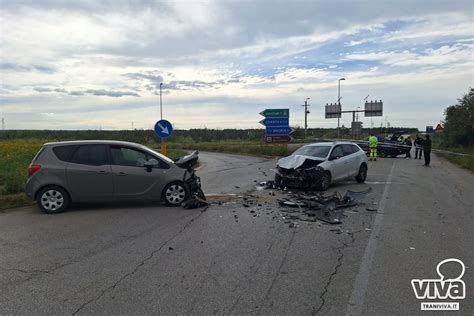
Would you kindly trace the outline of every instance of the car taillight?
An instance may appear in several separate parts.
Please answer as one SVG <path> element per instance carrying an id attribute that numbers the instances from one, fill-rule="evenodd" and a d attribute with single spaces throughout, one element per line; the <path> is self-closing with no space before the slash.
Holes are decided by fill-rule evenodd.
<path id="1" fill-rule="evenodd" d="M 30 164 L 28 168 L 28 174 L 30 177 L 37 171 L 41 169 L 41 166 L 39 165 L 34 165 Z"/>

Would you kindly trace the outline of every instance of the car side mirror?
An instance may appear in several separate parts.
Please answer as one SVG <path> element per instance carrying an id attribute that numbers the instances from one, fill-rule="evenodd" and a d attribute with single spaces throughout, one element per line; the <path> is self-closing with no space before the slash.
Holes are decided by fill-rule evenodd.
<path id="1" fill-rule="evenodd" d="M 157 160 L 152 158 L 153 159 L 151 159 L 144 163 L 144 167 L 146 167 L 147 172 L 151 172 L 154 166 L 157 166 L 159 164 Z"/>
<path id="2" fill-rule="evenodd" d="M 144 163 L 144 167 L 145 167 L 147 172 L 151 172 L 153 167 L 153 164 L 148 161 Z"/>
<path id="3" fill-rule="evenodd" d="M 160 164 L 157 159 L 152 158 L 151 159 L 144 163 L 144 167 L 146 168 L 146 171 L 151 172 L 152 168 L 159 165 Z"/>

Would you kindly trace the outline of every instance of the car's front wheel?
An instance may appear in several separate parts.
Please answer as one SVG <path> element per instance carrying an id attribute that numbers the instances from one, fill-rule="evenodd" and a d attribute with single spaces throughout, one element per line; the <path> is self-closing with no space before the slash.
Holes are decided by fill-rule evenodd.
<path id="1" fill-rule="evenodd" d="M 317 182 L 316 188 L 319 190 L 324 191 L 328 189 L 331 183 L 331 174 L 327 171 L 325 171 L 321 176 L 318 183 Z"/>
<path id="2" fill-rule="evenodd" d="M 279 174 L 275 174 L 274 183 L 277 188 L 282 187 L 286 186 L 284 185 L 284 181 L 280 175 Z"/>
<path id="3" fill-rule="evenodd" d="M 42 211 L 48 214 L 52 214 L 64 212 L 68 208 L 70 204 L 70 200 L 69 195 L 64 189 L 58 186 L 47 186 L 40 190 L 37 195 L 37 204 Z"/>
<path id="4" fill-rule="evenodd" d="M 166 186 L 163 192 L 163 197 L 166 203 L 171 206 L 178 206 L 182 204 L 184 202 L 188 200 L 190 195 L 188 186 L 185 183 L 181 182 L 172 182 Z"/>
<path id="5" fill-rule="evenodd" d="M 359 171 L 356 177 L 356 181 L 359 183 L 361 183 L 365 182 L 367 175 L 367 165 L 364 163 L 360 166 Z"/>

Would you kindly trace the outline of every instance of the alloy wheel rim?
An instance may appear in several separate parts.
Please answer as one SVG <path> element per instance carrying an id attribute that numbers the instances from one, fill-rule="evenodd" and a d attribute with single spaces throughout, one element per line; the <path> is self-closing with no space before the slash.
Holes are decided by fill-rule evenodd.
<path id="1" fill-rule="evenodd" d="M 184 201 L 186 193 L 184 188 L 180 185 L 174 184 L 176 185 L 171 185 L 166 191 L 165 196 L 166 194 L 166 200 L 170 203 L 176 205 L 181 203 Z"/>
<path id="2" fill-rule="evenodd" d="M 53 190 L 48 190 L 43 193 L 41 197 L 41 204 L 43 208 L 49 211 L 56 211 L 61 208 L 64 204 L 64 197 L 61 192 L 51 189 Z"/>

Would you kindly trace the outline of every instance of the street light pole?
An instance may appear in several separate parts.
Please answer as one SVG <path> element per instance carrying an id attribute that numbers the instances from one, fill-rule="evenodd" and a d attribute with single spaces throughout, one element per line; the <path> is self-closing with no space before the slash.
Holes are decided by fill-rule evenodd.
<path id="1" fill-rule="evenodd" d="M 340 82 L 343 80 L 345 80 L 345 78 L 340 78 L 338 81 L 338 102 L 339 106 L 341 105 L 340 100 L 341 99 L 340 94 Z M 340 123 L 340 115 L 341 115 L 339 112 L 338 119 L 338 123 L 337 134 L 337 138 L 339 138 L 339 133 L 340 127 L 339 129 Z"/>
<path id="2" fill-rule="evenodd" d="M 163 119 L 162 104 L 162 87 L 163 83 L 160 83 L 160 87 L 159 85 L 160 89 L 160 114 L 161 120 Z"/>

